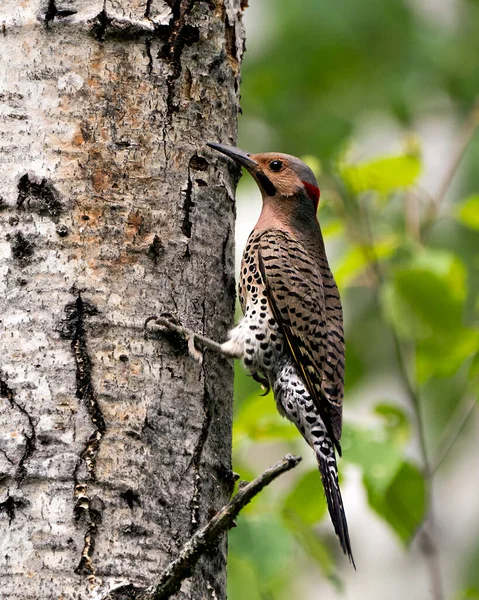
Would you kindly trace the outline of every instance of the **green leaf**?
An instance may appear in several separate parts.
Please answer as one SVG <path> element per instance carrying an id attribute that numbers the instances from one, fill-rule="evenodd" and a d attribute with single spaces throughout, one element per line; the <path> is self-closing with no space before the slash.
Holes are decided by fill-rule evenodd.
<path id="1" fill-rule="evenodd" d="M 477 350 L 473 357 L 469 371 L 469 380 L 472 384 L 473 388 L 477 390 L 477 394 L 476 395 L 479 401 L 479 350 Z M 479 348 L 479 343 L 478 346 Z"/>
<path id="2" fill-rule="evenodd" d="M 401 309 L 401 314 L 391 316 L 404 322 L 404 318 L 409 313 L 408 325 L 414 339 L 418 335 L 426 337 L 432 332 L 438 330 L 446 332 L 455 326 L 461 325 L 464 299 L 465 299 L 465 271 L 463 266 L 457 258 L 450 255 L 443 258 L 448 261 L 445 272 L 440 272 L 432 262 L 428 265 L 414 264 L 410 266 L 397 269 L 393 275 L 392 284 L 392 293 L 396 295 L 396 310 Z M 403 331 L 404 327 L 397 323 Z"/>
<path id="3" fill-rule="evenodd" d="M 322 173 L 322 165 L 320 160 L 317 156 L 313 155 L 303 155 L 301 158 L 304 163 L 310 167 L 314 174 L 317 179 Z"/>
<path id="4" fill-rule="evenodd" d="M 278 413 L 273 395 L 271 392 L 265 396 L 254 394 L 245 399 L 235 419 L 233 430 L 233 436 L 235 444 L 247 439 L 258 441 L 267 441 L 280 439 L 285 440 L 295 439 L 298 435 L 295 427 Z"/>
<path id="5" fill-rule="evenodd" d="M 387 194 L 399 189 L 403 189 L 413 186 L 416 182 L 421 171 L 421 161 L 418 153 L 412 153 L 395 156 L 385 157 L 353 165 L 344 165 L 340 166 L 340 174 L 349 188 L 356 194 L 367 191 L 375 191 L 383 194 Z"/>
<path id="6" fill-rule="evenodd" d="M 291 514 L 284 516 L 284 522 L 296 540 L 309 558 L 313 559 L 324 576 L 328 577 L 333 584 L 340 588 L 340 582 L 335 575 L 335 565 L 333 557 L 329 548 L 322 538 L 308 525 L 298 518 Z"/>
<path id="7" fill-rule="evenodd" d="M 375 242 L 374 248 L 355 246 L 351 248 L 344 254 L 335 270 L 335 278 L 337 283 L 340 288 L 353 284 L 365 271 L 367 267 L 371 265 L 376 260 L 380 262 L 391 257 L 398 248 L 399 240 L 396 236 L 391 235 Z"/>
<path id="8" fill-rule="evenodd" d="M 431 336 L 431 338 L 420 342 L 417 347 L 416 358 L 416 369 L 418 381 L 422 383 L 434 376 L 439 377 L 451 377 L 471 358 L 479 346 L 479 330 L 470 328 L 461 327 L 457 327 L 457 329 L 445 335 L 439 336 Z"/>
<path id="9" fill-rule="evenodd" d="M 396 475 L 402 461 L 402 451 L 391 440 L 386 429 L 382 427 L 363 429 L 355 428 L 349 425 L 345 424 L 343 432 L 342 445 L 344 458 L 348 461 L 361 467 L 371 486 L 379 493 L 384 493 Z"/>
<path id="10" fill-rule="evenodd" d="M 479 331 L 463 325 L 464 306 L 467 294 L 466 271 L 461 261 L 454 255 L 445 251 L 431 250 L 424 250 L 413 259 L 409 265 L 398 267 L 392 274 L 391 278 L 383 287 L 381 296 L 386 316 L 402 339 L 416 342 L 416 366 L 418 379 L 423 382 L 434 375 L 442 377 L 453 375 L 475 350 L 479 342 Z"/>
<path id="11" fill-rule="evenodd" d="M 477 195 L 472 195 L 464 200 L 455 207 L 455 215 L 458 221 L 463 225 L 471 229 L 479 231 L 479 194 Z"/>
<path id="12" fill-rule="evenodd" d="M 273 589 L 282 583 L 287 578 L 288 570 L 287 566 L 293 556 L 294 541 L 289 531 L 277 516 L 263 514 L 251 516 L 240 515 L 237 520 L 237 526 L 229 532 L 229 547 L 230 553 L 237 557 L 247 560 L 253 565 L 261 592 Z"/>
<path id="13" fill-rule="evenodd" d="M 254 566 L 249 559 L 238 555 L 233 552 L 229 552 L 228 559 L 227 595 L 230 600 L 244 600 L 245 594 L 248 599 L 255 600 L 262 600 L 262 598 Z"/>
<path id="14" fill-rule="evenodd" d="M 396 446 L 400 447 L 404 446 L 410 437 L 411 427 L 407 416 L 405 412 L 397 406 L 385 403 L 380 403 L 374 409 L 376 414 L 383 418 L 385 427 L 389 435 L 391 440 Z"/>
<path id="15" fill-rule="evenodd" d="M 321 226 L 322 234 L 325 239 L 331 238 L 340 235 L 344 235 L 344 223 L 337 219 L 333 219 Z"/>
<path id="16" fill-rule="evenodd" d="M 380 516 L 389 524 L 404 544 L 408 544 L 412 539 L 417 529 L 424 519 L 426 508 L 426 488 L 423 476 L 416 466 L 408 462 L 403 462 L 392 480 L 383 492 L 379 492 L 374 482 L 365 474 L 364 481 L 368 494 L 368 500 L 370 505 L 375 511 Z"/>
<path id="17" fill-rule="evenodd" d="M 468 588 L 458 593 L 457 600 L 479 600 L 479 589 L 471 587 Z"/>
<path id="18" fill-rule="evenodd" d="M 301 477 L 292 490 L 285 498 L 283 504 L 283 514 L 293 514 L 300 518 L 303 523 L 310 525 L 316 523 L 322 519 L 326 511 L 326 502 L 318 469 L 313 469 Z"/>

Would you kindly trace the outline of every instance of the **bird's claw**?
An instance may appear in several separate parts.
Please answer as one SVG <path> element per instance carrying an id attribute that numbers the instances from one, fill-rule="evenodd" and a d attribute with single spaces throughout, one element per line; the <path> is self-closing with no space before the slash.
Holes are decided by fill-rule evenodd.
<path id="1" fill-rule="evenodd" d="M 187 336 L 186 337 L 188 345 L 188 351 L 191 357 L 195 360 L 201 365 L 203 362 L 203 353 L 197 349 L 197 348 L 195 344 L 195 334 L 191 334 Z"/>
<path id="2" fill-rule="evenodd" d="M 153 315 L 147 318 L 144 323 L 144 329 L 147 330 L 148 324 L 152 322 L 159 327 L 164 327 L 168 328 L 168 323 L 170 323 L 174 326 L 181 326 L 179 322 L 171 313 L 164 312 L 159 315 Z"/>
<path id="3" fill-rule="evenodd" d="M 150 322 L 156 322 L 158 318 L 158 316 L 156 315 L 152 315 L 145 320 L 144 325 L 144 330 L 146 331 Z"/>

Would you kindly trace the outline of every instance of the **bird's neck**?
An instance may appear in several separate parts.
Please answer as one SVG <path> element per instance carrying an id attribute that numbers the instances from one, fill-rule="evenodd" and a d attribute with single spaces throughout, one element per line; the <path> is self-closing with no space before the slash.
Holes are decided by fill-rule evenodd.
<path id="1" fill-rule="evenodd" d="M 300 240 L 304 238 L 312 239 L 321 236 L 319 225 L 316 216 L 314 207 L 309 198 L 299 199 L 293 197 L 277 198 L 265 197 L 263 200 L 263 207 L 258 221 L 255 227 L 255 231 L 263 231 L 271 229 L 276 229 L 288 232 L 296 239 Z"/>

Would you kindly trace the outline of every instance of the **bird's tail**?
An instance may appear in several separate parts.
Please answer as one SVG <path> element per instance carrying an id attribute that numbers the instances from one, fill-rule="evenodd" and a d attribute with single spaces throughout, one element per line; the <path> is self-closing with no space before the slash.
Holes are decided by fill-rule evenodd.
<path id="1" fill-rule="evenodd" d="M 332 447 L 330 455 L 326 457 L 315 447 L 316 456 L 327 502 L 329 513 L 337 536 L 339 540 L 344 553 L 347 555 L 354 568 L 356 568 L 352 552 L 346 516 L 344 509 L 338 478 L 338 473 L 335 455 Z"/>

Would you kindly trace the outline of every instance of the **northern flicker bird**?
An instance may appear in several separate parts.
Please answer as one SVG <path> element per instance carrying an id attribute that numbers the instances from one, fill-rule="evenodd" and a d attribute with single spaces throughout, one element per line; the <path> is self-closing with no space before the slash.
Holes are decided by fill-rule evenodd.
<path id="1" fill-rule="evenodd" d="M 320 227 L 316 215 L 320 194 L 315 176 L 309 167 L 296 157 L 279 153 L 252 154 L 230 146 L 209 142 L 210 147 L 224 154 L 246 168 L 256 181 L 262 193 L 263 203 L 261 215 L 248 240 L 242 258 L 239 289 L 243 318 L 230 332 L 228 341 L 222 344 L 193 335 L 201 343 L 230 356 L 241 358 L 253 377 L 273 392 L 278 411 L 295 425 L 315 453 L 331 519 L 342 548 L 354 566 L 347 522 L 340 490 L 335 452 L 341 455 L 340 445 L 344 380 L 344 344 L 342 310 L 339 293 L 328 263 Z"/>

